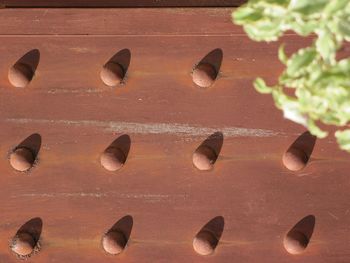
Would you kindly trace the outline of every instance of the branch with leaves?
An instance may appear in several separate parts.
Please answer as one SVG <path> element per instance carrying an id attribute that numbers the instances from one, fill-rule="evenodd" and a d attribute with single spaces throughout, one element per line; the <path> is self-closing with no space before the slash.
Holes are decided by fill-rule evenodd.
<path id="1" fill-rule="evenodd" d="M 350 0 L 250 0 L 248 3 L 234 11 L 232 15 L 234 23 L 243 26 L 246 33 L 254 41 L 277 41 L 285 32 L 290 30 L 303 37 L 315 35 L 315 39 L 311 46 L 299 50 L 295 53 L 288 57 L 285 53 L 283 44 L 279 49 L 278 55 L 281 62 L 285 65 L 285 69 L 280 76 L 276 85 L 268 86 L 262 78 L 256 78 L 254 85 L 257 91 L 264 94 L 271 94 L 277 107 L 283 111 L 286 118 L 303 125 L 314 135 L 320 138 L 325 138 L 329 134 L 318 127 L 319 123 L 338 126 L 335 136 L 341 148 L 350 152 L 350 129 L 342 129 L 350 122 L 350 58 L 338 60 L 336 55 L 346 41 L 350 41 Z M 290 96 L 286 89 L 293 89 L 295 96 Z"/>

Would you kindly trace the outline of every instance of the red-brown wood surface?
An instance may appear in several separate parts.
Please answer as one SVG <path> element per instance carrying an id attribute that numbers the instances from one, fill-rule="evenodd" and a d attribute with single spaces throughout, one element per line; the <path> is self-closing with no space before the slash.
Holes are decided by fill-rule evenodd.
<path id="1" fill-rule="evenodd" d="M 238 6 L 247 1 L 245 0 L 139 0 L 135 1 L 127 0 L 29 0 L 31 1 L 23 0 L 1 0 L 0 2 L 2 6 L 7 7 L 227 7 Z"/>
<path id="2" fill-rule="evenodd" d="M 283 69 L 275 54 L 280 43 L 255 43 L 248 39 L 242 30 L 230 22 L 230 9 L 3 9 L 0 14 L 0 183 L 0 262 L 19 262 L 9 247 L 10 240 L 24 223 L 32 218 L 39 217 L 44 221 L 40 239 L 41 251 L 29 258 L 28 262 L 285 262 L 349 262 L 350 227 L 349 198 L 349 155 L 339 149 L 332 137 L 317 141 L 310 162 L 302 172 L 289 172 L 282 164 L 282 155 L 296 138 L 304 132 L 304 128 L 284 119 L 281 112 L 275 108 L 270 97 L 258 94 L 252 87 L 252 80 L 257 76 L 263 76 L 273 82 Z M 36 165 L 29 173 L 16 172 L 9 164 L 8 155 L 13 148 L 34 132 L 40 134 L 42 142 Z M 101 236 L 117 221 L 128 214 L 133 217 L 133 225 L 128 246 L 121 255 L 108 256 L 101 247 Z M 219 76 L 214 85 L 207 89 L 200 89 L 192 83 L 191 70 L 208 52 L 218 48 L 222 50 L 223 58 Z M 300 219 L 313 214 L 316 219 L 314 232 L 307 248 L 303 254 L 295 256 L 288 254 L 283 246 L 283 237 Z M 217 216 L 223 216 L 225 223 L 221 239 L 213 255 L 204 257 L 195 253 L 192 246 L 193 237 L 207 222 Z M 129 49 L 131 58 L 124 87 L 107 88 L 99 78 L 100 69 L 113 55 L 123 49 Z M 201 142 L 215 132 L 223 132 L 224 139 L 221 152 L 213 170 L 206 172 L 199 171 L 192 165 L 192 154 Z M 40 61 L 34 78 L 26 88 L 13 88 L 7 78 L 8 69 L 22 56 L 33 48 L 40 51 Z M 99 156 L 110 143 L 122 134 L 130 135 L 131 142 L 130 152 L 123 168 L 116 172 L 108 172 L 100 165 Z M 289 33 L 284 39 L 288 53 L 311 42 Z M 350 54 L 346 46 L 343 54 Z"/>

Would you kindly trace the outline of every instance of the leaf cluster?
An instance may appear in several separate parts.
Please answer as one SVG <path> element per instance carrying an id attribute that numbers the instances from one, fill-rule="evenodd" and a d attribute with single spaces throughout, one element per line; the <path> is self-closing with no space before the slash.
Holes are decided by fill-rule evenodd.
<path id="1" fill-rule="evenodd" d="M 340 128 L 335 134 L 341 148 L 350 152 L 350 129 L 343 130 L 343 127 L 348 125 L 350 118 L 350 58 L 337 59 L 337 53 L 343 46 L 345 42 L 350 41 L 350 0 L 252 0 L 232 13 L 233 22 L 243 26 L 245 31 L 250 38 L 256 41 L 276 41 L 287 31 L 293 31 L 302 37 L 315 36 L 313 43 L 308 47 L 300 49 L 288 57 L 284 50 L 284 45 L 280 46 L 278 54 L 279 60 L 286 66 L 275 86 L 268 86 L 262 78 L 257 78 L 254 84 L 257 91 L 264 94 L 271 94 L 277 107 L 283 111 L 286 118 L 306 126 L 312 134 L 320 138 L 326 137 L 328 133 L 319 128 L 319 124 L 334 125 Z"/>

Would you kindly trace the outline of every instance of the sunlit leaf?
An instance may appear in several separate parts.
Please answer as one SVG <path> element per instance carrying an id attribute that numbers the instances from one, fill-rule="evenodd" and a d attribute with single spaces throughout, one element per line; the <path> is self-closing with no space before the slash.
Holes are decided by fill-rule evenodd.
<path id="1" fill-rule="evenodd" d="M 258 20 L 262 18 L 263 16 L 262 10 L 259 10 L 248 7 L 244 7 L 237 10 L 237 11 L 232 14 L 233 21 L 236 23 L 241 25 L 242 24 L 249 22 L 253 22 Z"/>
<path id="2" fill-rule="evenodd" d="M 340 130 L 335 133 L 335 136 L 340 147 L 342 149 L 350 152 L 350 130 L 348 129 L 349 130 L 340 131 Z"/>
<path id="3" fill-rule="evenodd" d="M 319 33 L 319 37 L 318 38 L 316 41 L 316 47 L 318 52 L 319 52 L 323 59 L 325 59 L 327 61 L 334 61 L 335 57 L 336 43 L 334 39 L 334 36 L 328 30 L 324 30 Z"/>
<path id="4" fill-rule="evenodd" d="M 283 111 L 285 118 L 307 127 L 311 133 L 320 138 L 324 138 L 328 133 L 319 128 L 318 124 L 324 124 L 342 127 L 350 123 L 350 57 L 337 60 L 338 52 L 344 45 L 346 41 L 350 41 L 350 0 L 248 0 L 246 4 L 236 10 L 237 14 L 233 16 L 237 24 L 241 24 L 249 37 L 256 41 L 276 41 L 286 32 L 294 31 L 299 36 L 312 36 L 312 43 L 307 47 L 301 48 L 291 55 L 286 55 L 283 44 L 278 51 L 278 58 L 285 66 L 276 83 L 273 87 L 268 87 L 262 78 L 257 78 L 254 84 L 256 90 L 263 94 L 271 93 L 275 106 Z M 350 151 L 350 129 L 346 131 L 340 131 L 336 132 L 337 139 L 342 148 Z M 294 42 L 294 37 L 289 39 Z"/>
<path id="5" fill-rule="evenodd" d="M 324 138 L 329 134 L 325 131 L 322 131 L 315 123 L 312 119 L 308 119 L 307 124 L 309 130 L 311 134 L 312 134 L 318 137 L 319 138 Z"/>
<path id="6" fill-rule="evenodd" d="M 288 119 L 296 123 L 300 124 L 304 126 L 307 126 L 307 123 L 308 119 L 306 115 L 300 112 L 299 106 L 297 102 L 289 102 L 283 104 L 282 107 L 284 114 L 284 118 Z"/>
<path id="7" fill-rule="evenodd" d="M 289 59 L 287 63 L 287 73 L 292 76 L 297 74 L 301 69 L 308 66 L 315 58 L 317 54 L 317 53 L 313 48 L 310 48 L 306 49 L 302 49 L 300 50 Z"/>
<path id="8" fill-rule="evenodd" d="M 263 94 L 268 94 L 272 92 L 272 88 L 268 87 L 265 82 L 262 78 L 257 78 L 254 83 L 254 86 L 257 91 Z"/>
<path id="9" fill-rule="evenodd" d="M 349 4 L 349 0 L 331 0 L 333 1 L 329 1 L 329 3 L 325 9 L 324 12 L 328 15 L 332 15 L 337 12 L 342 10 Z"/>
<path id="10" fill-rule="evenodd" d="M 278 51 L 278 55 L 279 59 L 283 64 L 287 64 L 288 58 L 286 54 L 285 55 L 284 47 L 286 46 L 282 45 L 281 45 Z"/>
<path id="11" fill-rule="evenodd" d="M 326 6 L 329 2 L 329 0 L 291 0 L 290 3 L 289 8 L 294 11 L 298 12 L 305 15 L 319 12 L 326 7 Z"/>
<path id="12" fill-rule="evenodd" d="M 338 26 L 339 31 L 342 33 L 345 38 L 350 39 L 350 21 L 346 20 L 340 20 Z"/>

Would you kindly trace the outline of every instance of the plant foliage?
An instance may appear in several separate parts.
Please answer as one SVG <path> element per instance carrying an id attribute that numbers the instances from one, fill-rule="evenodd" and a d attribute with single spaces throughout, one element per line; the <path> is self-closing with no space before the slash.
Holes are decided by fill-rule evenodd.
<path id="1" fill-rule="evenodd" d="M 254 85 L 258 93 L 271 94 L 277 107 L 283 110 L 285 117 L 308 128 L 311 133 L 322 139 L 329 134 L 318 127 L 319 123 L 338 126 L 339 130 L 334 134 L 341 148 L 350 152 L 350 129 L 342 129 L 350 122 L 350 58 L 337 60 L 337 53 L 343 46 L 346 41 L 350 41 L 350 0 L 250 0 L 248 3 L 234 11 L 232 15 L 234 23 L 242 26 L 250 38 L 256 41 L 277 41 L 285 32 L 290 30 L 301 36 L 315 36 L 312 45 L 301 49 L 288 57 L 285 52 L 283 44 L 279 49 L 278 56 L 280 61 L 285 65 L 285 69 L 280 76 L 276 85 L 268 86 L 262 78 L 257 78 Z M 293 89 L 295 96 L 290 96 L 291 92 L 286 92 L 286 89 Z"/>

